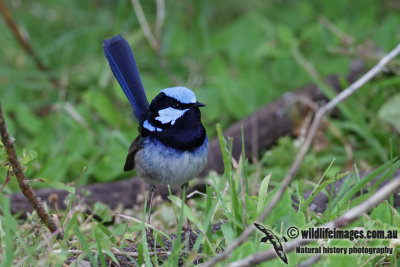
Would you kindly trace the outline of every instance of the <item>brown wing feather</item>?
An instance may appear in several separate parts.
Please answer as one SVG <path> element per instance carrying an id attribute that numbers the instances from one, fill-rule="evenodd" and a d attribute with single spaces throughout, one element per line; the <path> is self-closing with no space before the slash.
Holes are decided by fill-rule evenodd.
<path id="1" fill-rule="evenodd" d="M 129 148 L 128 154 L 126 158 L 126 161 L 124 167 L 124 171 L 128 171 L 133 170 L 135 166 L 134 159 L 136 154 L 143 146 L 144 137 L 143 137 L 139 135 L 132 143 Z"/>

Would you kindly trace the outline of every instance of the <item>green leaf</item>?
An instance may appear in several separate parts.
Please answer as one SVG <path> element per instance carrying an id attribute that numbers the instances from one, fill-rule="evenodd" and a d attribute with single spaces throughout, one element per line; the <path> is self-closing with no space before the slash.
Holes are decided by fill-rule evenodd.
<path id="1" fill-rule="evenodd" d="M 94 205 L 93 213 L 99 216 L 102 220 L 102 222 L 111 222 L 113 217 L 111 214 L 110 208 L 106 205 L 100 202 L 96 202 Z M 107 232 L 106 234 L 108 235 Z M 103 228 L 102 230 L 104 230 Z M 111 234 L 110 232 L 109 234 Z"/>
<path id="2" fill-rule="evenodd" d="M 97 263 L 93 254 L 90 249 L 89 244 L 86 242 L 85 237 L 79 229 L 79 228 L 77 225 L 73 227 L 74 232 L 78 239 L 80 244 L 81 245 L 83 250 L 88 257 L 93 266 L 97 266 Z"/>
<path id="3" fill-rule="evenodd" d="M 265 201 L 267 197 L 267 193 L 269 183 L 271 176 L 271 174 L 268 174 L 263 180 L 260 186 L 259 195 L 258 193 L 257 210 L 257 214 L 260 214 L 262 210 L 265 206 Z"/>
<path id="4" fill-rule="evenodd" d="M 188 217 L 190 221 L 194 223 L 198 228 L 201 232 L 205 234 L 205 230 L 202 222 L 197 218 L 189 207 L 185 204 L 184 205 L 184 215 Z M 174 205 L 175 205 L 181 209 L 182 203 L 181 199 L 175 196 L 172 195 L 168 197 Z"/>
<path id="5" fill-rule="evenodd" d="M 92 90 L 94 91 L 89 91 L 85 93 L 84 97 L 87 103 L 92 106 L 101 117 L 108 123 L 113 126 L 118 126 L 118 125 L 120 121 L 120 115 L 110 100 L 105 94 L 104 92 L 100 92 L 96 91 Z"/>
<path id="6" fill-rule="evenodd" d="M 34 113 L 25 106 L 21 106 L 17 111 L 16 113 L 16 117 L 20 127 L 32 134 L 37 134 L 41 131 L 42 127 L 42 123 L 40 119 L 35 116 Z"/>
<path id="7" fill-rule="evenodd" d="M 50 187 L 55 189 L 68 191 L 69 193 L 74 194 L 76 191 L 75 187 L 69 186 L 63 183 L 58 181 L 41 178 L 38 179 L 31 182 L 42 182 L 49 186 Z"/>
<path id="8" fill-rule="evenodd" d="M 249 240 L 244 243 L 232 253 L 233 254 L 229 257 L 230 261 L 234 261 L 237 260 L 242 259 L 254 253 L 256 248 L 255 249 L 255 244 L 254 240 Z"/>
<path id="9" fill-rule="evenodd" d="M 68 164 L 65 164 L 69 161 L 64 157 L 61 156 L 57 157 L 50 157 L 44 162 L 42 163 L 44 164 L 40 170 L 36 175 L 39 177 L 50 177 L 54 181 L 60 181 L 66 178 L 66 173 L 68 169 Z"/>
<path id="10" fill-rule="evenodd" d="M 100 181 L 111 181 L 115 179 L 115 178 L 123 173 L 123 164 L 124 164 L 127 151 L 127 148 L 122 145 L 116 138 L 111 138 L 110 136 L 110 140 L 108 140 L 109 145 L 107 151 L 100 151 L 104 153 L 103 154 L 98 161 L 95 166 L 93 171 L 96 178 Z"/>
<path id="11" fill-rule="evenodd" d="M 271 227 L 280 231 L 280 229 L 284 230 L 291 226 L 295 225 L 298 227 L 302 227 L 305 223 L 305 218 L 303 212 L 296 212 L 292 205 L 291 193 L 287 189 L 265 221 L 265 224 Z M 268 196 L 268 202 L 276 192 L 275 188 Z"/>
<path id="12" fill-rule="evenodd" d="M 397 131 L 398 132 L 400 132 L 400 93 L 399 93 L 388 99 L 380 109 L 378 113 L 378 117 L 383 121 L 389 124 L 394 127 Z"/>
<path id="13" fill-rule="evenodd" d="M 286 26 L 287 25 L 280 24 L 277 29 L 277 32 L 279 40 L 285 45 L 287 46 L 291 46 L 295 39 L 292 29 Z"/>
<path id="14" fill-rule="evenodd" d="M 376 220 L 389 225 L 399 225 L 400 221 L 400 216 L 396 209 L 392 209 L 390 205 L 387 201 L 383 201 L 385 202 L 380 203 L 376 208 L 372 210 L 370 217 L 372 220 Z M 392 220 L 393 217 L 393 222 Z"/>
<path id="15" fill-rule="evenodd" d="M 114 236 L 110 230 L 105 226 L 101 223 L 99 223 L 96 219 L 92 218 L 91 219 L 96 225 L 107 237 L 108 238 L 114 243 L 116 243 L 117 242 Z M 97 216 L 97 213 L 96 214 Z"/>
<path id="16" fill-rule="evenodd" d="M 325 181 L 321 184 L 316 186 L 313 190 L 311 194 L 304 203 L 303 205 L 302 203 L 301 209 L 304 213 L 306 210 L 306 209 L 317 195 L 330 184 L 347 177 L 348 173 L 344 173 L 339 175 Z"/>
<path id="17" fill-rule="evenodd" d="M 385 172 L 385 173 L 381 175 L 387 175 L 387 169 L 391 166 L 395 169 L 399 167 L 400 167 L 400 161 L 396 162 L 397 158 L 393 158 L 395 159 L 390 160 L 378 168 L 377 168 L 371 172 L 364 178 L 349 188 L 349 190 L 342 195 L 339 200 L 338 206 L 335 206 L 334 209 L 333 214 L 337 214 L 340 210 L 340 212 L 344 212 L 345 211 L 344 207 L 348 206 L 348 202 L 370 182 L 381 173 Z M 356 202 L 358 198 L 354 200 L 352 202 Z M 349 182 L 349 179 L 345 180 Z M 343 185 L 342 188 L 344 187 Z M 341 191 L 340 194 L 342 193 Z"/>
<path id="18" fill-rule="evenodd" d="M 230 224 L 222 224 L 221 227 L 222 232 L 225 239 L 226 244 L 232 244 L 235 240 L 237 236 L 236 236 L 235 232 L 232 228 Z"/>
<path id="19" fill-rule="evenodd" d="M 30 150 L 29 153 L 24 153 L 22 159 L 20 161 L 22 165 L 26 165 L 30 162 L 36 159 L 38 155 L 38 153 L 34 150 Z"/>
<path id="20" fill-rule="evenodd" d="M 108 249 L 104 249 L 104 253 L 108 255 L 117 266 L 120 266 L 120 264 L 118 260 L 112 252 Z"/>

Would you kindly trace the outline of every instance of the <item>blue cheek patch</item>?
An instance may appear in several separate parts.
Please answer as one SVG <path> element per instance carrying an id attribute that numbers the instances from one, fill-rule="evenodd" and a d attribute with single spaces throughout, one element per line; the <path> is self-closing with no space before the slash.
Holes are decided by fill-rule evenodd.
<path id="1" fill-rule="evenodd" d="M 145 120 L 143 124 L 143 127 L 152 132 L 156 131 L 160 132 L 164 130 L 163 129 L 156 127 L 154 127 L 150 122 L 149 124 L 148 120 Z"/>
<path id="2" fill-rule="evenodd" d="M 178 101 L 183 104 L 192 104 L 197 102 L 196 96 L 195 95 L 192 90 L 189 89 L 185 87 L 169 87 L 171 88 L 166 88 L 160 91 L 163 93 L 169 97 L 170 97 Z"/>
<path id="3" fill-rule="evenodd" d="M 174 125 L 175 121 L 184 115 L 184 113 L 189 109 L 182 110 L 176 109 L 169 107 L 168 108 L 162 109 L 158 111 L 159 116 L 155 118 L 155 119 L 159 121 L 163 124 L 166 124 L 171 123 L 171 125 Z"/>

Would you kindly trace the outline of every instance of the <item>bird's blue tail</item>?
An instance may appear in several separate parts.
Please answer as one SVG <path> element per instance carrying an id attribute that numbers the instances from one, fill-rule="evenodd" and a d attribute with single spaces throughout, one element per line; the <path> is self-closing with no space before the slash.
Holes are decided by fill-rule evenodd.
<path id="1" fill-rule="evenodd" d="M 143 125 L 143 123 L 147 118 L 149 110 L 149 105 L 134 57 L 130 47 L 128 43 L 120 34 L 110 39 L 105 39 L 103 43 L 103 50 L 115 77 L 119 83 L 134 110 L 134 114 L 140 125 Z"/>

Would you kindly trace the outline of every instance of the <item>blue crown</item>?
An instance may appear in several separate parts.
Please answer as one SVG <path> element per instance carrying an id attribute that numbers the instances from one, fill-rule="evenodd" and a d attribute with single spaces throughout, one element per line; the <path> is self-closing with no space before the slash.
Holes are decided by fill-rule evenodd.
<path id="1" fill-rule="evenodd" d="M 183 104 L 192 104 L 197 102 L 196 96 L 195 95 L 192 90 L 189 89 L 185 87 L 180 86 L 178 87 L 172 87 L 161 90 L 161 92 L 170 97 L 182 103 Z"/>

